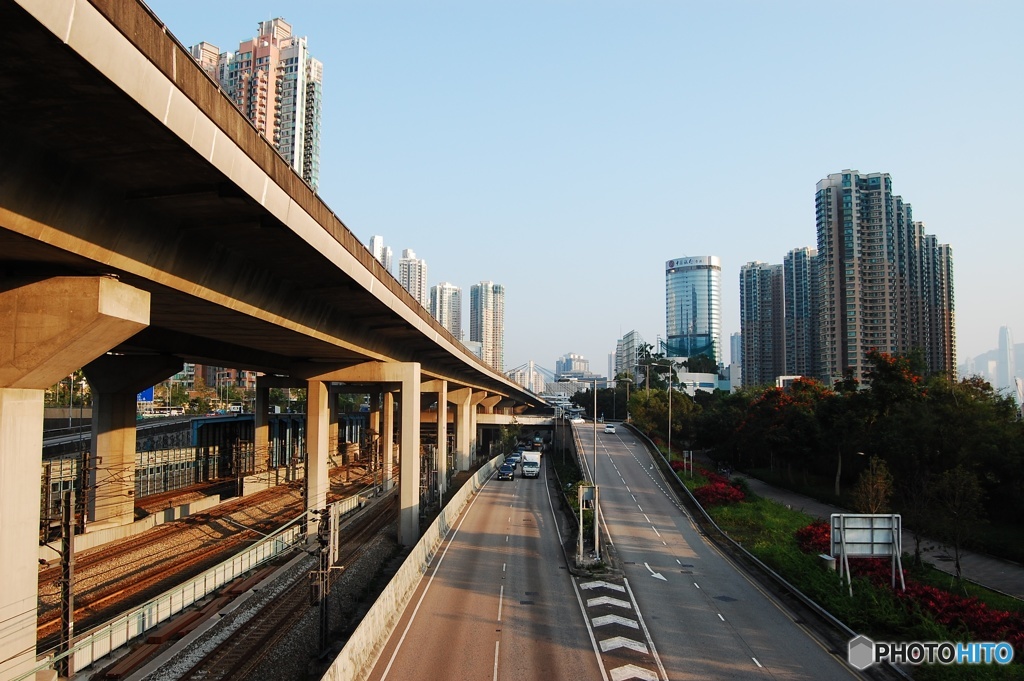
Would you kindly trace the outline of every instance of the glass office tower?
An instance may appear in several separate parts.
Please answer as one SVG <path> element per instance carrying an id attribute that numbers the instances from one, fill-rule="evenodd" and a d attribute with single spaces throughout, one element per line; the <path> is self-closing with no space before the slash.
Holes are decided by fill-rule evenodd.
<path id="1" fill-rule="evenodd" d="M 721 332 L 721 260 L 716 256 L 681 257 L 666 262 L 666 335 L 665 354 L 672 357 L 691 357 L 704 354 L 719 363 L 723 362 Z"/>

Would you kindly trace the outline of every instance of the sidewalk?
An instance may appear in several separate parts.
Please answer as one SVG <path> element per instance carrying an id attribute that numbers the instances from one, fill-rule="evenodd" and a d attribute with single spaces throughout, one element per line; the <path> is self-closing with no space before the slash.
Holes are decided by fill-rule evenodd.
<path id="1" fill-rule="evenodd" d="M 961 567 L 964 578 L 1000 592 L 1024 599 L 1024 566 L 997 558 L 964 550 L 961 555 Z M 755 478 L 734 472 L 733 477 L 743 478 L 753 492 L 759 496 L 774 500 L 791 508 L 828 521 L 832 513 L 851 512 L 790 491 L 773 487 Z M 952 550 L 939 542 L 923 538 L 921 544 L 922 559 L 937 568 L 952 575 L 955 571 Z M 904 553 L 912 553 L 914 549 L 912 533 L 904 529 L 902 536 Z"/>

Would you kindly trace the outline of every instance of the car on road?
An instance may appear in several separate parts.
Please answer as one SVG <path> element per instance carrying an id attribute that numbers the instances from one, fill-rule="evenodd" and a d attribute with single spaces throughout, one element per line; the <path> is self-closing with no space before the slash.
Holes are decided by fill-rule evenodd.
<path id="1" fill-rule="evenodd" d="M 497 477 L 498 480 L 514 480 L 514 467 L 510 464 L 506 462 L 506 463 L 501 464 L 498 470 Z"/>
<path id="2" fill-rule="evenodd" d="M 616 433 L 616 429 L 614 425 L 612 424 L 606 424 L 603 432 L 607 434 L 614 434 Z"/>
<path id="3" fill-rule="evenodd" d="M 505 462 L 511 464 L 514 468 L 518 466 L 522 459 L 522 452 L 516 451 L 510 454 L 506 457 Z"/>

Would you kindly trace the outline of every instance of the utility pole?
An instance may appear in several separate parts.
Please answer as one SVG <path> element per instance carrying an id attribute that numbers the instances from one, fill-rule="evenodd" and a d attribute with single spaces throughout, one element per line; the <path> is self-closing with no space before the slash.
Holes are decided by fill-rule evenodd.
<path id="1" fill-rule="evenodd" d="M 74 488 L 64 492 L 62 515 L 62 536 L 61 559 L 62 574 L 61 583 L 61 637 L 60 652 L 66 655 L 60 661 L 59 675 L 70 679 L 74 673 L 74 661 L 71 652 L 74 635 L 74 595 L 73 591 L 74 575 L 74 545 L 75 511 Z"/>
<path id="2" fill-rule="evenodd" d="M 330 581 L 329 577 L 332 557 L 331 553 L 332 541 L 331 514 L 330 507 L 318 512 L 319 518 L 317 539 L 319 550 L 319 566 L 315 580 L 316 604 L 318 608 L 319 627 L 318 636 L 319 651 L 322 656 L 327 650 L 329 639 L 329 597 Z"/>

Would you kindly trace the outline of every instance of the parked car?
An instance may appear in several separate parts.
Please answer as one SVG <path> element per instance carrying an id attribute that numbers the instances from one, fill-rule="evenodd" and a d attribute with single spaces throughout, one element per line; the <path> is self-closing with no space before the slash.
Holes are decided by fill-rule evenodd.
<path id="1" fill-rule="evenodd" d="M 498 470 L 497 479 L 500 480 L 514 480 L 514 467 L 510 464 L 506 462 L 500 465 Z"/>
<path id="2" fill-rule="evenodd" d="M 612 424 L 606 424 L 603 432 L 607 434 L 614 434 L 616 433 L 616 429 L 614 425 Z"/>

